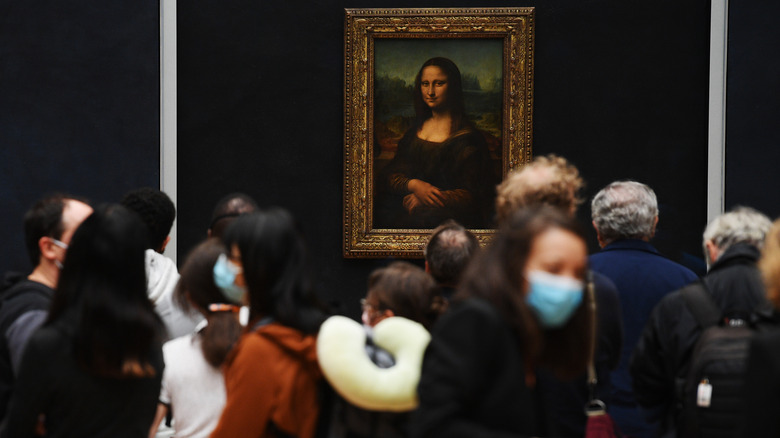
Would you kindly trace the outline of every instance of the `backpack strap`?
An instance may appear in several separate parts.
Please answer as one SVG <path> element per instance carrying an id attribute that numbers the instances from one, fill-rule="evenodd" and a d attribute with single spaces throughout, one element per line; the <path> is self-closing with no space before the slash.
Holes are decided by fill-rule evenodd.
<path id="1" fill-rule="evenodd" d="M 705 285 L 702 280 L 682 288 L 680 292 L 689 309 L 696 320 L 699 326 L 703 329 L 719 324 L 723 313 L 712 299 Z"/>

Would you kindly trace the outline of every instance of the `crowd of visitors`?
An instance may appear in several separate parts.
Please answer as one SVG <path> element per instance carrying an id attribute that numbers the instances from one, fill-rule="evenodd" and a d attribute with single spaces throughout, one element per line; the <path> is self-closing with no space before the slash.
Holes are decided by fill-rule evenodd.
<path id="1" fill-rule="evenodd" d="M 591 217 L 601 250 L 589 255 L 582 227 L 576 219 L 584 182 L 576 168 L 562 157 L 539 157 L 506 177 L 495 190 L 496 234 L 486 243 L 451 218 L 432 230 L 420 264 L 395 261 L 370 273 L 361 315 L 336 315 L 318 299 L 307 263 L 307 245 L 296 219 L 285 209 L 262 206 L 243 193 L 226 194 L 216 205 L 203 240 L 187 256 L 180 269 L 163 254 L 177 210 L 167 194 L 147 187 L 130 191 L 117 203 L 97 206 L 72 195 L 50 195 L 35 203 L 24 217 L 24 234 L 32 272 L 4 274 L 0 289 L 0 437 L 154 437 L 169 429 L 175 437 L 591 437 L 598 418 L 614 420 L 599 432 L 616 437 L 780 436 L 780 329 L 780 225 L 756 210 L 740 206 L 703 225 L 702 246 L 708 273 L 702 277 L 658 252 L 652 242 L 660 217 L 654 190 L 637 181 L 616 181 L 601 189 L 591 200 Z"/>

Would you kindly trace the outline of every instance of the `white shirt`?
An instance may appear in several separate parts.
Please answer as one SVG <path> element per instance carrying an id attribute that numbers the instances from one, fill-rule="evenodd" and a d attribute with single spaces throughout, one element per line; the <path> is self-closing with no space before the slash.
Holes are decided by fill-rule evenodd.
<path id="1" fill-rule="evenodd" d="M 163 348 L 165 367 L 163 374 L 160 401 L 171 406 L 173 413 L 173 424 L 176 438 L 197 437 L 208 437 L 216 426 L 220 418 L 226 400 L 224 380 L 221 371 L 208 364 L 202 354 L 200 338 L 197 334 L 190 334 L 167 342 Z"/>

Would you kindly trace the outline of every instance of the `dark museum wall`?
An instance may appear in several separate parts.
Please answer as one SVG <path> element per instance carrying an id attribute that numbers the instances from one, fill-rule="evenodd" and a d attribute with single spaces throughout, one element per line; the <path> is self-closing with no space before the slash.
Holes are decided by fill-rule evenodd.
<path id="1" fill-rule="evenodd" d="M 125 191 L 142 186 L 158 186 L 160 178 L 159 6 L 157 1 L 143 0 L 104 2 L 88 0 L 72 0 L 61 2 L 35 0 L 15 1 L 0 0 L 0 273 L 9 270 L 26 271 L 30 269 L 23 243 L 22 219 L 25 211 L 38 199 L 49 193 L 60 191 L 84 197 L 95 203 L 117 202 Z"/>
<path id="2" fill-rule="evenodd" d="M 368 273 L 388 260 L 349 260 L 342 257 L 343 119 L 343 9 L 363 7 L 421 7 L 419 2 L 334 1 L 322 2 L 218 2 L 214 0 L 178 3 L 178 245 L 179 261 L 205 234 L 212 206 L 225 192 L 245 191 L 264 205 L 283 205 L 298 217 L 310 243 L 313 274 L 325 299 L 342 301 L 349 313 L 356 316 Z M 578 166 L 587 182 L 587 198 L 613 180 L 633 178 L 655 188 L 662 206 L 658 245 L 680 241 L 682 250 L 699 256 L 700 234 L 706 222 L 706 185 L 710 2 L 571 0 L 504 2 L 430 0 L 425 7 L 536 6 L 533 154 L 562 154 Z M 159 3 L 139 0 L 115 2 L 72 1 L 65 4 L 35 1 L 15 2 L 0 0 L 0 211 L 1 270 L 26 268 L 21 232 L 21 216 L 33 201 L 50 190 L 66 190 L 99 202 L 114 201 L 131 188 L 159 183 Z M 776 16 L 777 6 L 748 7 L 731 4 L 729 51 L 726 204 L 748 204 L 777 217 L 780 207 L 771 191 L 755 187 L 780 182 L 771 166 L 778 161 L 777 134 L 771 122 L 780 116 L 777 99 L 780 60 L 773 56 L 778 35 L 769 17 Z M 587 203 L 580 214 L 584 226 L 590 223 Z"/>
<path id="3" fill-rule="evenodd" d="M 726 172 L 725 201 L 727 209 L 735 205 L 746 205 L 754 207 L 774 218 L 780 217 L 780 197 L 776 191 L 780 183 L 780 173 L 777 166 L 780 161 L 780 132 L 778 121 L 780 117 L 780 59 L 776 56 L 780 45 L 780 33 L 773 18 L 780 15 L 780 2 L 769 2 L 751 5 L 741 2 L 731 1 L 729 9 L 729 21 L 726 132 Z"/>

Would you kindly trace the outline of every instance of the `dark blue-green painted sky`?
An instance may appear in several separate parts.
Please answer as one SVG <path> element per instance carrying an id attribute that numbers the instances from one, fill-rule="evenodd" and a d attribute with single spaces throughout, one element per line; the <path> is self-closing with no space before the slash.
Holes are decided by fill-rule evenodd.
<path id="1" fill-rule="evenodd" d="M 422 64 L 429 59 L 438 56 L 448 58 L 454 62 L 460 70 L 462 75 L 471 74 L 477 76 L 484 91 L 490 91 L 490 87 L 502 77 L 503 39 L 497 38 L 439 38 L 425 39 L 375 38 L 374 43 L 375 65 L 375 73 L 378 78 L 385 75 L 392 77 L 397 77 L 412 85 L 415 77 Z"/>

